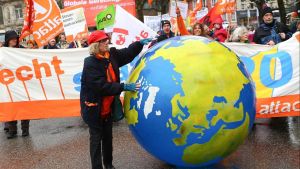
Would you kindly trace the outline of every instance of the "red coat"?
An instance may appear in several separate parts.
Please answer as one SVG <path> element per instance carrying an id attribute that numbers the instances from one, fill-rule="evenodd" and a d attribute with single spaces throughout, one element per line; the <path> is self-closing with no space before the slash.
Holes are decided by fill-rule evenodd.
<path id="1" fill-rule="evenodd" d="M 221 28 L 217 30 L 216 29 L 213 35 L 213 38 L 220 42 L 225 42 L 225 41 L 227 38 L 227 31 L 223 28 Z"/>

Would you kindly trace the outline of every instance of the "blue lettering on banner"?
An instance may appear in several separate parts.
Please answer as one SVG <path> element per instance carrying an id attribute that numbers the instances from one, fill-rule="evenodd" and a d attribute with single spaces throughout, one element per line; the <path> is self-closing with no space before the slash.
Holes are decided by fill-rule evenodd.
<path id="1" fill-rule="evenodd" d="M 277 88 L 282 86 L 288 83 L 292 78 L 293 73 L 291 56 L 286 52 L 282 51 L 279 52 L 275 54 L 269 54 L 264 56 L 261 63 L 260 77 L 264 77 L 262 78 L 260 78 L 263 85 L 264 85 L 270 88 Z M 272 78 L 270 72 L 271 61 L 272 59 L 276 59 L 278 58 L 279 59 L 281 66 L 281 78 L 277 80 L 273 79 Z"/>
<path id="2" fill-rule="evenodd" d="M 76 74 L 73 76 L 73 82 L 76 86 L 73 88 L 77 91 L 80 92 L 81 88 L 81 78 L 82 72 L 80 72 Z"/>
<path id="3" fill-rule="evenodd" d="M 132 68 L 133 64 L 133 63 L 126 65 L 120 68 L 120 80 L 122 83 L 126 82 L 127 79 L 129 75 L 130 69 Z M 73 77 L 73 82 L 75 85 L 74 89 L 79 92 L 80 92 L 81 88 L 81 80 L 82 72 L 80 72 L 76 74 Z"/>
<path id="4" fill-rule="evenodd" d="M 291 56 L 286 52 L 285 51 L 281 51 L 277 53 L 264 55 L 264 56 L 261 62 L 260 71 L 260 80 L 264 86 L 268 87 L 269 88 L 277 88 L 282 86 L 288 83 L 292 78 L 293 72 L 293 68 Z M 276 79 L 272 79 L 270 70 L 271 64 L 272 59 L 279 59 L 281 66 L 281 75 L 280 79 L 274 80 Z M 245 65 L 247 70 L 251 74 L 254 72 L 255 68 L 255 63 L 252 59 L 251 57 L 240 56 L 240 58 Z"/>

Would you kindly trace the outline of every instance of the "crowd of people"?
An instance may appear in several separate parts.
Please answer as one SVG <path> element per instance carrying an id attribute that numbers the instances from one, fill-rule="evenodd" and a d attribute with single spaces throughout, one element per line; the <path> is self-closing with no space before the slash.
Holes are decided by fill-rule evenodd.
<path id="1" fill-rule="evenodd" d="M 161 31 L 158 32 L 158 37 L 154 39 L 144 39 L 133 43 L 127 48 L 121 49 L 109 48 L 110 36 L 103 31 L 95 31 L 87 38 L 84 37 L 80 40 L 69 43 L 66 39 L 66 35 L 63 33 L 56 38 L 49 40 L 48 44 L 43 47 L 43 49 L 57 49 L 80 48 L 89 47 L 90 56 L 85 59 L 82 73 L 81 82 L 80 103 L 82 118 L 89 125 L 90 141 L 90 152 L 92 167 L 96 169 L 102 168 L 102 164 L 108 169 L 113 169 L 112 160 L 112 105 L 115 98 L 119 96 L 122 91 L 126 91 L 135 92 L 140 88 L 140 84 L 133 83 L 129 84 L 120 83 L 120 73 L 118 68 L 129 63 L 141 52 L 144 45 L 151 43 L 150 47 L 161 41 L 174 37 L 175 33 L 171 31 L 171 22 L 164 19 L 161 23 Z M 290 38 L 295 31 L 300 31 L 300 22 L 295 20 L 291 25 L 291 29 L 274 19 L 271 8 L 267 7 L 263 9 L 263 23 L 257 29 L 244 27 L 245 26 L 237 27 L 229 26 L 227 29 L 223 28 L 221 19 L 217 19 L 212 22 L 212 30 L 208 25 L 197 23 L 189 31 L 185 26 L 179 9 L 176 10 L 177 16 L 178 27 L 180 35 L 192 35 L 205 37 L 211 40 L 215 40 L 221 42 L 253 43 L 267 45 L 275 45 Z M 5 34 L 5 41 L 1 46 L 12 48 L 21 48 L 38 49 L 37 45 L 33 40 L 28 40 L 25 47 L 20 44 L 18 34 L 14 31 L 7 31 Z M 5 122 L 4 130 L 7 132 L 7 138 L 9 139 L 17 137 L 17 121 Z M 21 120 L 22 136 L 29 136 L 29 120 Z"/>
<path id="2" fill-rule="evenodd" d="M 223 28 L 222 23 L 223 22 L 221 18 L 217 18 L 212 21 L 211 25 L 207 25 L 203 23 L 198 23 L 194 24 L 191 30 L 188 30 L 185 26 L 183 19 L 180 12 L 178 7 L 176 11 L 177 15 L 177 23 L 180 35 L 192 35 L 205 37 L 214 40 L 221 42 L 231 42 L 248 43 L 252 43 L 266 45 L 275 45 L 290 38 L 295 31 L 300 31 L 300 21 L 298 17 L 296 12 L 293 16 L 293 21 L 290 26 L 290 28 L 282 23 L 274 19 L 273 13 L 271 7 L 265 7 L 262 12 L 263 18 L 263 23 L 255 30 L 253 26 L 248 28 L 244 26 L 239 27 L 230 25 L 226 28 L 228 29 Z M 209 26 L 213 26 L 210 30 Z"/>

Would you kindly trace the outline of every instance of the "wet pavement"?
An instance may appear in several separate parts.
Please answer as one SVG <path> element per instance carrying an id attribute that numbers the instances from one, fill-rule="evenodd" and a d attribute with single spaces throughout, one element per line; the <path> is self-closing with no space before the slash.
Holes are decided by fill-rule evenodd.
<path id="1" fill-rule="evenodd" d="M 7 140 L 4 132 L 1 126 L 0 135 L 0 169 L 86 169 L 90 168 L 89 150 L 89 136 L 87 127 L 80 118 L 66 118 L 62 119 L 57 119 L 37 120 L 31 121 L 30 133 L 30 137 L 24 138 L 19 136 L 15 139 Z M 235 152 L 218 164 L 208 168 L 213 169 L 300 169 L 300 117 L 290 117 L 284 118 L 262 119 L 256 120 L 256 126 L 243 145 Z M 117 169 L 171 169 L 172 167 L 154 158 L 139 146 L 131 134 L 125 122 L 125 121 L 114 124 L 114 164 Z M 21 132 L 19 128 L 19 135 Z"/>

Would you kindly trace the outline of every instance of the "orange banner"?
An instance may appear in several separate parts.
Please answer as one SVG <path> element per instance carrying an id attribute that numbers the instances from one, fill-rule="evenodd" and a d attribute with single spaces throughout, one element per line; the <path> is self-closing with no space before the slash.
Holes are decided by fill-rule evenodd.
<path id="1" fill-rule="evenodd" d="M 234 12 L 236 8 L 236 0 L 218 0 L 218 1 L 215 5 L 216 10 L 217 14 L 234 13 Z"/>
<path id="2" fill-rule="evenodd" d="M 62 25 L 60 10 L 55 0 L 43 0 L 45 1 L 34 0 L 35 17 L 33 26 L 32 30 L 34 38 L 39 47 L 46 45 L 50 39 L 54 38 L 60 33 L 63 31 L 63 23 Z"/>
<path id="3" fill-rule="evenodd" d="M 292 95 L 277 97 L 270 98 L 260 99 L 257 100 L 257 111 L 256 118 L 264 118 L 279 117 L 296 116 L 300 116 L 300 96 L 299 94 L 297 95 Z"/>
<path id="4" fill-rule="evenodd" d="M 54 100 L 17 102 L 4 103 L 0 103 L 0 112 L 6 112 L 4 113 L 0 113 L 0 121 L 9 121 L 23 119 L 35 119 L 50 118 L 73 117 L 80 116 L 80 105 L 78 99 L 71 99 L 67 100 Z M 281 117 L 296 116 L 300 116 L 300 95 L 292 95 L 288 96 L 285 96 L 273 98 L 259 99 L 257 101 L 257 111 L 256 118 L 264 118 Z"/>
<path id="5" fill-rule="evenodd" d="M 95 19 L 98 13 L 103 10 L 110 5 L 112 5 L 112 4 L 121 6 L 123 8 L 134 16 L 135 16 L 136 12 L 135 11 L 135 0 L 122 0 L 114 1 L 116 0 L 97 1 L 79 0 L 65 0 L 63 1 L 64 7 L 68 7 L 76 5 L 81 5 L 83 6 L 85 10 L 85 14 L 88 26 L 96 26 L 96 24 Z"/>
<path id="6" fill-rule="evenodd" d="M 35 119 L 52 118 L 71 117 L 80 116 L 80 106 L 79 99 L 69 100 L 50 100 L 23 102 L 0 103 L 0 116 L 0 121 L 10 121 L 24 119 Z"/>

